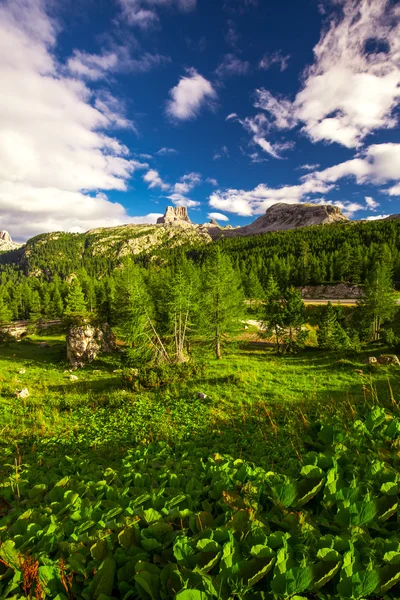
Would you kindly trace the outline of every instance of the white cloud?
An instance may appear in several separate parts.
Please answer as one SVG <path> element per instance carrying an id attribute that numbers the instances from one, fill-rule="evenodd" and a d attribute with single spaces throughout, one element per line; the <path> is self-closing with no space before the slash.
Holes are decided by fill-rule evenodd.
<path id="1" fill-rule="evenodd" d="M 148 184 L 149 189 L 159 188 L 164 191 L 169 190 L 171 185 L 165 183 L 161 178 L 157 170 L 151 169 L 143 176 L 143 180 Z"/>
<path id="2" fill-rule="evenodd" d="M 357 183 L 373 183 L 378 185 L 386 183 L 393 180 L 398 180 L 400 171 L 400 144 L 387 143 L 385 144 L 376 144 L 372 145 L 367 148 L 355 158 L 333 166 L 323 170 L 307 174 L 302 177 L 302 181 L 309 180 L 316 180 L 328 182 L 335 182 L 343 178 L 352 176 L 356 179 Z M 390 195 L 390 188 L 388 192 Z"/>
<path id="3" fill-rule="evenodd" d="M 206 181 L 208 183 L 215 187 L 219 186 L 218 185 L 218 181 L 214 178 L 207 178 Z"/>
<path id="4" fill-rule="evenodd" d="M 67 67 L 70 73 L 75 76 L 90 80 L 99 80 L 107 77 L 108 73 L 119 72 L 146 72 L 157 66 L 170 60 L 169 58 L 158 54 L 153 54 L 146 52 L 135 58 L 131 54 L 129 48 L 125 46 L 120 46 L 111 51 L 98 54 L 92 54 L 85 52 L 75 50 L 67 62 Z"/>
<path id="5" fill-rule="evenodd" d="M 195 201 L 186 197 L 179 193 L 174 193 L 166 197 L 169 199 L 177 206 L 182 207 L 192 208 L 200 205 L 200 203 L 201 202 Z"/>
<path id="6" fill-rule="evenodd" d="M 182 77 L 177 85 L 170 90 L 171 99 L 167 103 L 166 111 L 168 116 L 174 119 L 181 120 L 187 120 L 196 118 L 203 107 L 212 108 L 217 97 L 217 94 L 210 82 L 192 68 L 188 70 L 188 75 Z"/>
<path id="7" fill-rule="evenodd" d="M 400 196 L 400 183 L 399 183 L 385 191 L 391 196 Z"/>
<path id="8" fill-rule="evenodd" d="M 306 164 L 301 165 L 297 168 L 300 170 L 310 171 L 314 171 L 319 168 L 320 164 L 317 163 L 313 164 L 306 163 Z"/>
<path id="9" fill-rule="evenodd" d="M 160 156 L 164 156 L 178 154 L 178 152 L 176 149 L 167 147 L 164 147 L 162 148 L 155 153 Z"/>
<path id="10" fill-rule="evenodd" d="M 276 98 L 266 89 L 257 90 L 258 97 L 255 106 L 264 110 L 272 117 L 271 124 L 276 129 L 292 128 L 297 124 L 303 124 L 302 131 L 314 142 L 322 141 L 335 142 L 349 148 L 359 147 L 367 135 L 377 130 L 397 127 L 398 120 L 394 112 L 400 101 L 400 11 L 391 0 L 337 0 L 332 5 L 333 11 L 318 43 L 314 48 L 315 62 L 304 72 L 303 85 L 293 102 L 288 98 Z M 269 67 L 268 56 L 264 66 Z"/>
<path id="11" fill-rule="evenodd" d="M 227 121 L 238 118 L 238 117 L 237 113 L 230 113 L 226 118 L 225 120 Z"/>
<path id="12" fill-rule="evenodd" d="M 242 120 L 240 118 L 239 121 L 246 131 L 248 131 L 252 136 L 252 142 L 260 147 L 271 156 L 277 159 L 281 159 L 280 152 L 284 150 L 293 148 L 295 142 L 277 143 L 272 143 L 265 138 L 269 134 L 270 128 L 270 123 L 264 113 L 260 113 L 251 118 L 249 117 Z"/>
<path id="13" fill-rule="evenodd" d="M 196 8 L 196 0 L 118 0 L 122 10 L 122 16 L 130 25 L 138 27 L 142 29 L 148 29 L 159 24 L 159 17 L 156 9 L 162 7 L 173 7 L 184 12 L 187 12 Z"/>
<path id="14" fill-rule="evenodd" d="M 283 55 L 280 50 L 270 54 L 264 54 L 259 63 L 259 68 L 263 70 L 267 70 L 271 68 L 271 67 L 275 65 L 279 66 L 281 73 L 287 68 L 289 59 L 290 59 L 290 55 Z"/>
<path id="15" fill-rule="evenodd" d="M 216 212 L 212 212 L 207 215 L 209 219 L 213 219 L 219 221 L 229 221 L 229 218 L 225 215 L 221 213 Z"/>
<path id="16" fill-rule="evenodd" d="M 85 83 L 66 75 L 55 56 L 56 33 L 60 26 L 48 18 L 39 0 L 13 0 L 0 4 L 0 169 L 0 216 L 1 226 L 17 232 L 15 236 L 22 237 L 50 229 L 69 229 L 73 226 L 83 228 L 128 222 L 129 218 L 122 206 L 108 201 L 105 196 L 95 195 L 98 190 L 126 190 L 128 180 L 136 169 L 146 168 L 146 164 L 130 159 L 128 150 L 112 133 L 114 128 L 132 126 L 122 113 L 120 105 L 111 94 L 99 95 L 93 107 L 94 94 Z"/>
<path id="17" fill-rule="evenodd" d="M 315 63 L 308 71 L 303 88 L 297 96 L 295 102 L 296 116 L 305 123 L 304 130 L 313 141 L 325 140 L 339 143 L 348 147 L 357 147 L 368 134 L 376 129 L 391 128 L 397 124 L 392 112 L 400 98 L 400 14 L 390 0 L 344 0 L 339 3 L 342 9 L 335 13 L 314 50 Z"/>
<path id="18" fill-rule="evenodd" d="M 249 74 L 250 70 L 250 63 L 247 61 L 241 59 L 233 54 L 230 53 L 225 55 L 216 70 L 217 77 L 221 78 L 233 76 L 237 75 L 241 76 Z"/>
<path id="19" fill-rule="evenodd" d="M 379 215 L 369 216 L 362 220 L 372 221 L 376 220 L 380 220 L 388 217 L 390 215 L 386 214 L 381 214 L 383 215 Z"/>
<path id="20" fill-rule="evenodd" d="M 267 90 L 262 88 L 255 91 L 256 98 L 255 107 L 260 108 L 270 114 L 274 126 L 278 129 L 292 129 L 297 124 L 297 120 L 294 115 L 293 104 L 289 101 L 285 99 L 277 99 Z"/>
<path id="21" fill-rule="evenodd" d="M 181 194 L 187 194 L 196 186 L 201 182 L 201 174 L 193 172 L 188 174 L 187 174 L 182 177 L 179 182 L 175 183 L 174 188 L 174 192 Z"/>
<path id="22" fill-rule="evenodd" d="M 260 184 L 252 190 L 248 191 L 244 190 L 230 189 L 223 191 L 217 191 L 211 194 L 209 201 L 209 205 L 214 208 L 227 212 L 231 212 L 243 216 L 251 216 L 264 213 L 269 207 L 278 202 L 284 202 L 292 204 L 307 200 L 312 195 L 325 193 L 331 190 L 333 186 L 319 181 L 307 181 L 298 185 L 288 186 L 284 186 L 280 188 L 270 188 L 264 184 Z"/>
<path id="23" fill-rule="evenodd" d="M 373 211 L 376 211 L 377 207 L 378 207 L 381 205 L 371 197 L 365 197 L 366 205 L 367 208 Z"/>

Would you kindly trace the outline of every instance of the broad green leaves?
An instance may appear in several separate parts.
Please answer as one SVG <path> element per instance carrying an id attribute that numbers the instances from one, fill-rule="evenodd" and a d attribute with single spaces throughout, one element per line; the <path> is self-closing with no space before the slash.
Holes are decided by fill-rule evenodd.
<path id="1" fill-rule="evenodd" d="M 285 473 L 274 472 L 224 454 L 208 455 L 193 444 L 186 444 L 179 452 L 163 443 L 133 448 L 120 457 L 97 457 L 93 451 L 73 458 L 61 455 L 44 457 L 39 469 L 34 459 L 23 467 L 19 501 L 14 499 L 11 470 L 1 488 L 1 494 L 13 507 L 0 521 L 0 598 L 19 600 L 25 596 L 27 557 L 32 557 L 30 586 L 35 589 L 36 581 L 40 582 L 45 600 L 66 600 L 71 597 L 81 600 L 206 600 L 306 598 L 357 600 L 378 597 L 393 600 L 399 598 L 400 570 L 400 543 L 398 497 L 400 479 L 397 456 L 391 449 L 397 447 L 400 434 L 397 418 L 378 408 L 345 430 L 338 424 L 324 425 L 315 437 L 317 450 L 304 454 L 302 464 L 295 464 Z M 362 452 L 368 439 L 368 453 Z"/>

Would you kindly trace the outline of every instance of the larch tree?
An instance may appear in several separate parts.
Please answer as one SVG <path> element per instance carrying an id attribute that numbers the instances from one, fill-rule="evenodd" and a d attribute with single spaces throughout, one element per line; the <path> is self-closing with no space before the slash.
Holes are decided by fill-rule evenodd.
<path id="1" fill-rule="evenodd" d="M 358 303 L 358 314 L 360 319 L 360 323 L 370 332 L 370 338 L 375 341 L 380 339 L 380 329 L 383 323 L 391 320 L 394 316 L 396 309 L 396 300 L 392 280 L 392 275 L 390 267 L 387 263 L 377 263 L 369 275 L 364 290 L 364 295 Z"/>
<path id="2" fill-rule="evenodd" d="M 202 330 L 206 338 L 212 343 L 215 350 L 216 358 L 220 359 L 222 355 L 222 347 L 223 343 L 235 336 L 242 328 L 242 321 L 244 314 L 244 297 L 242 289 L 240 276 L 233 267 L 229 257 L 217 246 L 206 261 L 203 270 L 203 282 L 204 288 L 202 300 L 201 321 Z"/>

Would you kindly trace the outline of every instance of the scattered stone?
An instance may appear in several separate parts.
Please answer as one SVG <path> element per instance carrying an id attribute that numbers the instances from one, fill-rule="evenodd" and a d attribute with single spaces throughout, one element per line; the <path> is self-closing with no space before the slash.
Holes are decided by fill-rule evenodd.
<path id="1" fill-rule="evenodd" d="M 16 392 L 16 397 L 20 399 L 25 399 L 29 397 L 30 395 L 28 388 L 24 388 L 21 390 Z"/>
<path id="2" fill-rule="evenodd" d="M 392 364 L 398 366 L 400 366 L 400 362 L 399 358 L 395 355 L 381 355 L 378 360 L 379 364 L 385 365 Z"/>
<path id="3" fill-rule="evenodd" d="M 69 378 L 72 381 L 77 381 L 78 379 L 79 378 L 75 375 L 71 374 Z"/>
<path id="4" fill-rule="evenodd" d="M 367 364 L 377 364 L 377 358 L 372 356 L 367 359 Z"/>
<path id="5" fill-rule="evenodd" d="M 208 397 L 205 393 L 199 392 L 197 392 L 196 395 L 198 399 L 204 400 Z"/>
<path id="6" fill-rule="evenodd" d="M 39 345 L 40 348 L 48 348 L 51 346 L 46 342 L 41 342 Z"/>
<path id="7" fill-rule="evenodd" d="M 26 369 L 22 369 L 17 373 L 21 374 L 25 374 L 26 373 Z"/>
<path id="8" fill-rule="evenodd" d="M 123 372 L 122 369 L 115 369 L 114 368 L 113 373 L 118 374 L 119 374 Z"/>
<path id="9" fill-rule="evenodd" d="M 108 323 L 104 323 L 99 327 L 95 327 L 89 324 L 70 327 L 67 333 L 67 359 L 74 368 L 83 367 L 85 363 L 91 363 L 97 356 L 99 352 L 111 352 L 115 350 L 116 346 L 116 339 Z"/>

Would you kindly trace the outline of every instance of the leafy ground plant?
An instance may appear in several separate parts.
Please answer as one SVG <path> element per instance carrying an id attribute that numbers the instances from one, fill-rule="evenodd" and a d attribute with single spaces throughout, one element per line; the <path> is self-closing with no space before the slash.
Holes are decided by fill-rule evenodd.
<path id="1" fill-rule="evenodd" d="M 37 598 L 100 600 L 139 598 L 143 600 L 270 599 L 292 598 L 357 599 L 378 597 L 395 600 L 400 594 L 400 539 L 398 502 L 400 451 L 400 418 L 395 414 L 376 405 L 365 417 L 347 425 L 334 418 L 330 424 L 319 423 L 309 429 L 307 443 L 310 449 L 283 472 L 256 467 L 253 463 L 222 454 L 213 454 L 191 442 L 175 446 L 161 442 L 102 457 L 82 448 L 69 457 L 59 446 L 4 465 L 0 510 L 0 598 Z"/>

